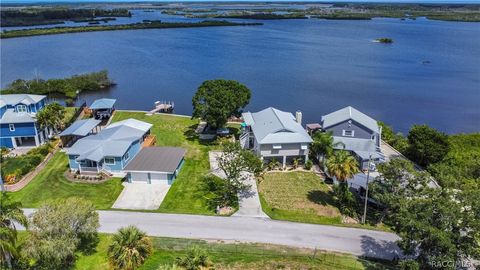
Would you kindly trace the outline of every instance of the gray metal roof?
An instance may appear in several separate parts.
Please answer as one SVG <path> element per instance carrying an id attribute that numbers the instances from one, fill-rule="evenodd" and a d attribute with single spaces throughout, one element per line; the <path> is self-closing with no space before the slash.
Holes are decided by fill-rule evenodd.
<path id="1" fill-rule="evenodd" d="M 312 139 L 301 125 L 297 123 L 293 114 L 270 107 L 259 112 L 253 113 L 248 112 L 241 114 L 247 125 L 251 126 L 252 131 L 257 141 L 261 144 L 286 143 L 311 143 Z"/>
<path id="2" fill-rule="evenodd" d="M 78 160 L 82 160 L 87 159 L 95 161 L 99 161 L 105 157 L 119 157 L 124 155 L 133 142 L 139 139 L 150 129 L 152 125 L 135 119 L 128 119 L 126 120 L 120 121 L 110 125 L 105 128 L 97 134 L 85 137 L 79 140 L 71 147 L 67 150 L 67 154 L 72 155 L 79 155 Z"/>
<path id="3" fill-rule="evenodd" d="M 344 122 L 348 120 L 353 120 L 362 125 L 373 131 L 373 132 L 380 133 L 380 130 L 377 121 L 368 116 L 354 108 L 350 106 L 344 108 L 331 113 L 324 116 L 322 116 L 322 125 L 324 129 L 338 124 Z"/>
<path id="4" fill-rule="evenodd" d="M 14 109 L 7 109 L 3 115 L 0 120 L 0 123 L 14 123 L 12 124 L 19 123 L 29 123 L 34 122 L 37 120 L 33 117 L 36 115 L 25 112 L 26 113 L 18 113 L 14 112 Z"/>
<path id="5" fill-rule="evenodd" d="M 23 94 L 2 94 L 0 97 L 1 102 L 0 102 L 4 107 L 3 103 L 6 105 L 16 105 L 20 103 L 27 105 L 33 104 L 37 103 L 46 97 L 47 96 L 43 95 Z"/>
<path id="6" fill-rule="evenodd" d="M 113 108 L 114 105 L 116 101 L 116 99 L 112 99 L 102 98 L 103 99 L 98 99 L 94 101 L 90 107 L 90 109 L 96 109 L 94 110 L 103 109 L 108 109 Z"/>
<path id="7" fill-rule="evenodd" d="M 91 131 L 93 129 L 101 123 L 101 120 L 97 120 L 92 118 L 90 119 L 78 120 L 71 125 L 58 135 L 61 136 L 84 136 L 88 135 Z"/>
<path id="8" fill-rule="evenodd" d="M 181 162 L 184 157 L 186 150 L 182 148 L 174 147 L 146 147 L 141 150 L 128 164 L 124 169 L 124 171 L 133 171 L 156 172 L 162 172 L 173 173 L 177 168 Z"/>
<path id="9" fill-rule="evenodd" d="M 382 158 L 384 157 L 378 149 L 374 141 L 369 139 L 365 139 L 345 137 L 333 136 L 334 142 L 335 143 L 341 142 L 343 145 L 336 146 L 337 149 L 342 149 L 354 152 L 363 159 L 368 159 L 371 154 L 373 159 Z"/>

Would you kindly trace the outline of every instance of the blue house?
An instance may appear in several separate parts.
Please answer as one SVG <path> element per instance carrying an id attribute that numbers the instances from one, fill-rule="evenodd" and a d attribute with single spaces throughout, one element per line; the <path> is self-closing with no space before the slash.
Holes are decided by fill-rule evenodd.
<path id="1" fill-rule="evenodd" d="M 126 165 L 135 157 L 142 148 L 142 144 L 146 137 L 150 134 L 151 124 L 133 119 L 129 119 L 114 123 L 105 128 L 97 134 L 85 137 L 79 140 L 68 149 L 66 151 L 68 155 L 70 169 L 82 173 L 97 173 L 102 171 L 114 174 L 121 174 Z"/>
<path id="2" fill-rule="evenodd" d="M 40 111 L 46 104 L 45 103 L 46 96 L 42 95 L 20 94 L 8 94 L 0 96 L 0 146 L 9 148 L 28 147 L 34 147 L 42 144 L 48 139 L 48 130 L 40 128 L 36 120 L 36 113 Z"/>
<path id="3" fill-rule="evenodd" d="M 382 130 L 377 121 L 354 108 L 350 106 L 344 108 L 323 116 L 321 124 L 323 130 L 327 132 L 331 132 L 335 143 L 338 143 L 336 148 L 349 151 L 358 159 L 361 170 L 366 170 L 370 159 L 375 163 L 384 162 L 384 156 L 381 152 L 380 146 L 381 142 L 381 136 Z"/>

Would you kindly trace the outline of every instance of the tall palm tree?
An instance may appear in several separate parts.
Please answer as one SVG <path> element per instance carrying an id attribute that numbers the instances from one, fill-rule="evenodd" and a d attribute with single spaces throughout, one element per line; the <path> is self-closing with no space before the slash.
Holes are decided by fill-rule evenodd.
<path id="1" fill-rule="evenodd" d="M 12 201 L 8 196 L 6 192 L 1 192 L 0 195 L 0 267 L 5 268 L 11 268 L 11 260 L 17 256 L 18 252 L 16 243 L 17 237 L 17 231 L 15 226 L 15 222 L 27 228 L 28 223 L 27 219 L 22 210 L 19 202 Z"/>
<path id="2" fill-rule="evenodd" d="M 360 172 L 358 163 L 356 159 L 345 150 L 341 150 L 339 151 L 335 151 L 327 160 L 326 164 L 327 170 L 330 175 L 335 177 L 338 182 L 339 180 L 339 186 L 334 186 L 334 191 L 338 201 L 340 211 L 344 214 L 352 217 L 355 215 L 356 201 L 354 197 L 350 191 L 347 184 L 347 180 L 353 177 L 356 173 Z"/>
<path id="3" fill-rule="evenodd" d="M 140 266 L 152 252 L 153 249 L 151 240 L 145 233 L 134 226 L 127 226 L 119 229 L 118 233 L 113 236 L 112 242 L 108 248 L 108 254 L 110 262 L 114 269 L 131 270 L 138 269 Z"/>
<path id="4" fill-rule="evenodd" d="M 315 156 L 323 161 L 324 158 L 327 157 L 331 156 L 333 152 L 336 147 L 344 146 L 345 145 L 341 142 L 336 142 L 335 144 L 332 134 L 332 132 L 315 132 L 313 136 L 313 141 L 310 147 L 311 151 L 315 154 Z"/>
<path id="5" fill-rule="evenodd" d="M 327 159 L 326 164 L 327 170 L 330 175 L 335 177 L 340 183 L 346 183 L 346 180 L 352 178 L 355 174 L 360 172 L 358 161 L 354 157 L 344 150 L 336 151 Z"/>

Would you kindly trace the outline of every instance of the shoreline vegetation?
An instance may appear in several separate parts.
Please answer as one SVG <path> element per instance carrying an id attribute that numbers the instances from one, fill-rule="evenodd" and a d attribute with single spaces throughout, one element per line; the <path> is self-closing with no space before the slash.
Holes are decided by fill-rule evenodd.
<path id="1" fill-rule="evenodd" d="M 56 94 L 62 94 L 66 99 L 66 104 L 73 104 L 74 99 L 78 96 L 78 94 L 84 91 L 96 91 L 110 88 L 116 84 L 108 77 L 108 73 L 105 69 L 101 71 L 78 75 L 74 75 L 68 78 L 43 80 L 38 78 L 30 80 L 17 79 L 11 83 L 4 89 L 0 90 L 0 94 L 20 94 L 20 93 L 45 95 Z"/>
<path id="2" fill-rule="evenodd" d="M 0 12 L 1 19 L 0 24 L 3 27 L 28 26 L 59 24 L 63 24 L 67 21 L 80 22 L 101 21 L 108 20 L 115 20 L 115 17 L 131 17 L 132 15 L 128 9 L 121 8 L 113 9 L 95 9 L 81 8 L 77 9 L 73 8 L 65 8 L 61 7 L 49 8 L 43 8 L 6 9 Z"/>
<path id="3" fill-rule="evenodd" d="M 248 26 L 263 25 L 260 23 L 241 23 L 225 21 L 210 21 L 207 20 L 194 23 L 179 22 L 175 23 L 171 22 L 151 21 L 146 21 L 141 23 L 137 23 L 117 25 L 98 25 L 92 26 L 70 27 L 37 28 L 33 29 L 9 30 L 11 31 L 6 30 L 0 34 L 1 39 L 32 36 L 43 35 L 49 35 L 69 33 L 89 32 L 100 31 L 132 30 L 147 29 L 179 28 L 208 27 L 233 26 Z"/>

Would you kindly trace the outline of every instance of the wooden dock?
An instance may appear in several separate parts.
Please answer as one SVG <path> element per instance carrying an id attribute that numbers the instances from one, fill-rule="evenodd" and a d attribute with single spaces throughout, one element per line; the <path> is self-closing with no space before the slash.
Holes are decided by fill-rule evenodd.
<path id="1" fill-rule="evenodd" d="M 149 112 L 149 114 L 160 113 L 170 113 L 173 111 L 174 107 L 174 102 L 170 101 L 166 101 L 162 102 L 160 101 L 156 101 L 155 104 L 155 108 Z"/>

